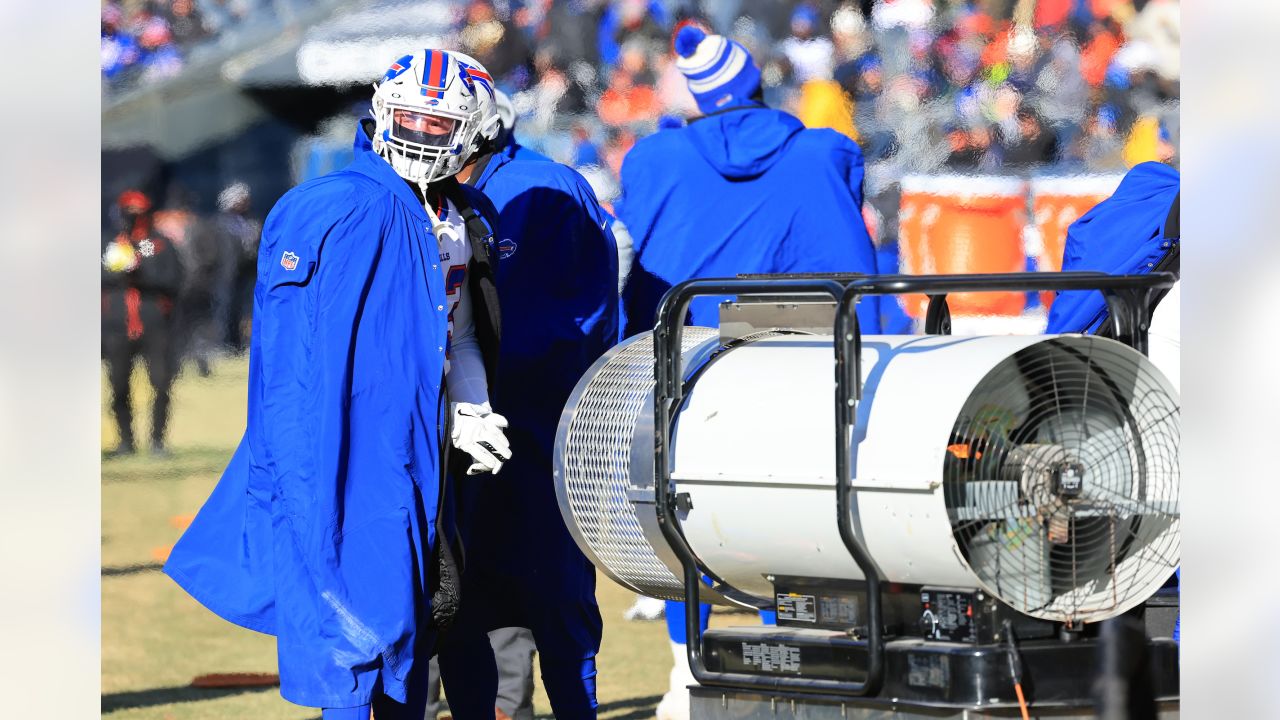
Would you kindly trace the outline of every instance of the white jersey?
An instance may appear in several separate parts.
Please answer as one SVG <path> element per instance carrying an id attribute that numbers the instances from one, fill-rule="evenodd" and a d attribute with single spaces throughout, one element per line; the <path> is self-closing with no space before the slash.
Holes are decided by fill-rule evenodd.
<path id="1" fill-rule="evenodd" d="M 439 268 L 444 279 L 448 317 L 448 330 L 445 366 L 447 388 L 452 401 L 479 404 L 487 402 L 488 398 L 482 354 L 475 336 L 472 304 L 470 297 L 468 271 L 472 255 L 472 247 L 467 235 L 464 219 L 453 203 L 446 200 L 441 225 L 436 233 L 439 251 Z"/>

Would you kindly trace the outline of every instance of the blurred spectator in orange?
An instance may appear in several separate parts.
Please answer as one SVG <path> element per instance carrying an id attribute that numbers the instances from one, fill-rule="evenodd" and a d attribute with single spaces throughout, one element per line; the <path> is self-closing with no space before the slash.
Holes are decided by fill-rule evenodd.
<path id="1" fill-rule="evenodd" d="M 120 195 L 113 210 L 115 233 L 105 238 L 102 256 L 102 350 L 112 394 L 111 407 L 118 427 L 119 443 L 107 456 L 114 457 L 133 454 L 136 450 L 133 431 L 130 379 L 135 358 L 144 357 L 154 394 L 151 418 L 151 450 L 153 455 L 168 455 L 165 440 L 170 400 L 169 389 L 176 374 L 172 327 L 174 316 L 174 301 L 182 282 L 182 268 L 171 240 L 154 230 L 151 198 L 137 190 L 128 190 Z"/>
<path id="2" fill-rule="evenodd" d="M 1071 12 L 1077 0 L 1037 0 L 1034 9 L 1033 23 L 1035 28 L 1042 31 L 1047 29 L 1061 26 L 1066 23 Z"/>
<path id="3" fill-rule="evenodd" d="M 600 97 L 598 112 L 601 119 L 606 125 L 617 126 L 642 121 L 656 120 L 662 109 L 655 92 L 651 86 L 635 84 L 632 74 L 620 67 L 611 73 L 609 86 Z"/>
<path id="4" fill-rule="evenodd" d="M 1088 30 L 1088 40 L 1081 53 L 1081 71 L 1084 78 L 1091 86 L 1098 87 L 1102 85 L 1112 58 L 1120 47 L 1122 40 L 1119 30 L 1110 21 L 1093 23 Z"/>

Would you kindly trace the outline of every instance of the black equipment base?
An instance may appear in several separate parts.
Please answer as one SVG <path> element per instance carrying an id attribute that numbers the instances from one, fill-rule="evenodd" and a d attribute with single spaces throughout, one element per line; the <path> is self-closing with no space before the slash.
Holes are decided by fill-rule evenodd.
<path id="1" fill-rule="evenodd" d="M 696 686 L 692 686 L 690 706 L 692 720 L 994 720 L 1021 720 L 1021 714 L 1016 704 L 989 705 L 973 708 L 937 707 L 906 704 L 887 700 L 855 698 L 825 698 L 799 694 L 769 693 Z M 1028 709 L 1032 720 L 1093 720 L 1098 716 L 1093 707 L 1076 705 L 1034 704 Z M 1157 701 L 1156 714 L 1157 720 L 1177 720 L 1181 715 L 1178 701 Z"/>
<path id="2" fill-rule="evenodd" d="M 1006 646 L 931 641 L 915 638 L 886 640 L 884 683 L 874 699 L 902 705 L 942 708 L 973 708 L 1016 703 Z M 708 629 L 704 636 L 704 655 L 708 670 L 770 676 L 796 683 L 800 678 L 861 681 L 867 666 L 867 643 L 839 631 L 768 626 Z M 1057 639 L 1028 640 L 1017 644 L 1022 663 L 1022 686 L 1028 702 L 1033 705 L 1055 704 L 1090 705 L 1100 660 L 1097 639 L 1078 638 L 1068 643 Z M 1179 694 L 1178 646 L 1170 639 L 1149 639 L 1146 648 L 1154 697 L 1158 700 L 1175 700 Z"/>

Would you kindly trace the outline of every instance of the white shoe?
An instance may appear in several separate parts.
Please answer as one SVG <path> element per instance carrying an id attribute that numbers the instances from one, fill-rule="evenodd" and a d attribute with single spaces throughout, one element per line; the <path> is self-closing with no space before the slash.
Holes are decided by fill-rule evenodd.
<path id="1" fill-rule="evenodd" d="M 637 596 L 636 600 L 631 607 L 624 612 L 623 619 L 627 621 L 655 621 L 664 617 L 665 607 L 665 601 L 644 596 Z"/>
<path id="2" fill-rule="evenodd" d="M 656 720 L 690 720 L 690 695 L 688 687 L 697 683 L 689 667 L 685 644 L 670 642 L 674 661 L 670 676 L 670 688 L 656 708 Z"/>

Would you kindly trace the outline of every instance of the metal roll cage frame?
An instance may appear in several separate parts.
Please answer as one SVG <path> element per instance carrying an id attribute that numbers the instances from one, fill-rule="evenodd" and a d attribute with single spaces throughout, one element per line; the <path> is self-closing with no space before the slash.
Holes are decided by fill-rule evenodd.
<path id="1" fill-rule="evenodd" d="M 757 691 L 787 691 L 815 695 L 847 697 L 873 697 L 882 685 L 884 670 L 884 633 L 880 577 L 867 550 L 853 532 L 851 506 L 852 479 L 851 446 L 858 402 L 861 398 L 861 333 L 854 310 L 860 297 L 922 293 L 929 297 L 924 333 L 950 335 L 950 315 L 946 297 L 949 293 L 1004 291 L 1019 292 L 1101 290 L 1115 324 L 1117 340 L 1146 355 L 1148 347 L 1149 303 L 1153 292 L 1170 288 L 1178 280 L 1171 272 L 1118 276 L 1097 272 L 1061 272 L 914 276 L 910 275 L 791 275 L 687 280 L 671 288 L 664 296 L 655 315 L 654 343 L 655 363 L 654 424 L 655 509 L 662 534 L 680 560 L 683 573 L 688 658 L 693 675 L 700 685 Z M 713 295 L 754 296 L 820 295 L 832 298 L 837 304 L 833 328 L 836 384 L 836 477 L 835 498 L 839 535 L 846 549 L 866 579 L 867 605 L 867 675 L 862 682 L 792 677 L 777 677 L 708 670 L 703 659 L 699 604 L 701 578 L 706 570 L 679 528 L 675 488 L 670 477 L 670 445 L 673 420 L 684 399 L 681 365 L 683 321 L 693 298 Z"/>

